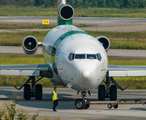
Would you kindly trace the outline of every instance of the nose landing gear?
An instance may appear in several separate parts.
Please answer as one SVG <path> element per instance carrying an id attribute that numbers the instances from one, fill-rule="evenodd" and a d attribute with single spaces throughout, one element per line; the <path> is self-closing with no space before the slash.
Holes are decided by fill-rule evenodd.
<path id="1" fill-rule="evenodd" d="M 88 109 L 90 107 L 90 103 L 89 103 L 88 99 L 84 98 L 86 97 L 86 92 L 84 91 L 82 92 L 81 93 L 82 99 L 77 99 L 75 102 L 75 107 L 78 109 Z"/>

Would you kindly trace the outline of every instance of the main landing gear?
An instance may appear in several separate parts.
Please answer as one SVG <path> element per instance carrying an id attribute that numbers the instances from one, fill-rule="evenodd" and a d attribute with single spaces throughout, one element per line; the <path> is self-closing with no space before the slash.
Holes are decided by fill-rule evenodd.
<path id="1" fill-rule="evenodd" d="M 90 103 L 89 103 L 88 99 L 84 98 L 86 97 L 86 92 L 84 91 L 82 92 L 81 93 L 82 99 L 78 99 L 75 101 L 75 105 L 77 109 L 88 109 L 90 107 Z M 89 94 L 91 93 L 89 92 L 88 92 Z"/>
<path id="2" fill-rule="evenodd" d="M 112 78 L 107 77 L 105 82 L 105 86 L 103 85 L 99 85 L 98 90 L 98 100 L 100 101 L 104 101 L 106 97 L 107 98 L 110 98 L 111 101 L 116 101 L 117 99 L 117 87 L 122 90 L 125 90 L 127 87 L 123 89 L 120 85 L 118 85 L 116 81 L 111 77 Z M 116 85 L 111 85 L 110 87 L 110 84 L 111 82 L 115 84 Z"/>
<path id="3" fill-rule="evenodd" d="M 30 77 L 29 78 L 24 84 L 24 85 L 23 84 L 20 88 L 14 87 L 18 90 L 20 90 L 24 87 L 24 99 L 26 100 L 30 100 L 31 97 L 35 97 L 36 100 L 42 100 L 42 86 L 43 85 L 39 84 L 36 85 L 37 82 L 43 78 L 44 77 L 39 78 L 41 79 L 35 80 L 35 78 L 36 77 L 32 76 Z M 28 84 L 29 83 L 31 84 Z"/>

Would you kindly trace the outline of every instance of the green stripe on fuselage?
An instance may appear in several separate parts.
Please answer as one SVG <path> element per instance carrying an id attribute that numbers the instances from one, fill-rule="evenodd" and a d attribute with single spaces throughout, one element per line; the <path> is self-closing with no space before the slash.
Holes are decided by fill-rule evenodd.
<path id="1" fill-rule="evenodd" d="M 54 46 L 57 50 L 57 48 L 63 40 L 69 36 L 76 34 L 88 34 L 86 32 L 82 31 L 70 31 L 68 32 L 67 32 L 58 38 L 54 44 Z"/>

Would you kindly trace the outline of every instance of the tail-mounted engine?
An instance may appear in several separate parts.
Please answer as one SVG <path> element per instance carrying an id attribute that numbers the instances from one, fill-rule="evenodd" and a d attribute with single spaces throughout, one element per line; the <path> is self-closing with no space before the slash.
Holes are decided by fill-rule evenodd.
<path id="1" fill-rule="evenodd" d="M 23 49 L 26 54 L 31 55 L 36 53 L 38 46 L 38 41 L 35 37 L 31 36 L 28 36 L 24 38 L 22 42 Z"/>
<path id="2" fill-rule="evenodd" d="M 72 19 L 74 14 L 74 10 L 73 7 L 65 3 L 67 2 L 64 0 L 62 0 L 61 5 L 60 3 L 60 7 L 58 13 L 59 14 L 58 17 L 58 25 L 72 25 Z"/>
<path id="3" fill-rule="evenodd" d="M 96 39 L 102 44 L 106 51 L 108 51 L 108 50 L 110 47 L 110 41 L 107 37 L 103 36 L 96 37 Z"/>
<path id="4" fill-rule="evenodd" d="M 72 6 L 68 5 L 66 5 L 62 6 L 59 10 L 59 13 L 60 17 L 64 20 L 68 20 L 72 19 L 72 18 L 74 14 L 74 10 Z"/>

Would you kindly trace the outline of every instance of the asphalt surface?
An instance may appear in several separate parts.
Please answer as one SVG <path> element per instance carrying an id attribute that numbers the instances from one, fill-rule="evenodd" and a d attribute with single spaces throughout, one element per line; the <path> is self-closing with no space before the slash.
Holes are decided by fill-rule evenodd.
<path id="1" fill-rule="evenodd" d="M 74 105 L 75 100 L 82 97 L 79 96 L 81 95 L 77 95 L 76 92 L 68 88 L 58 88 L 57 93 L 58 91 L 59 104 L 57 107 L 57 112 L 53 112 L 51 108 L 52 108 L 51 96 L 52 88 L 44 88 L 43 91 L 43 100 L 41 101 L 37 101 L 33 99 L 32 99 L 28 101 L 22 100 L 17 102 L 17 103 L 16 109 L 25 109 L 28 113 L 28 115 L 34 115 L 39 109 L 39 117 L 41 120 L 43 116 L 51 117 L 60 117 L 61 120 L 67 120 L 71 119 L 76 120 L 118 120 L 116 119 L 123 120 L 145 120 L 146 116 L 145 111 L 146 113 L 146 107 L 140 104 L 133 104 L 119 105 L 118 109 L 111 108 L 113 109 L 109 110 L 106 105 L 101 105 L 103 104 L 97 105 L 93 105 L 91 104 L 90 108 L 85 110 L 77 110 Z M 118 91 L 118 99 L 132 100 L 139 99 L 143 100 L 144 102 L 146 99 L 146 90 L 127 90 L 125 91 Z M 14 93 L 17 94 L 20 98 L 24 95 L 23 94 L 22 90 L 20 91 L 15 90 L 13 87 L 0 87 L 0 105 L 1 107 L 4 103 L 9 102 L 9 98 L 10 99 L 16 98 L 14 97 Z M 92 90 L 91 92 L 92 96 L 87 95 L 87 98 L 91 101 L 98 102 L 97 95 L 98 91 L 96 90 Z M 108 99 L 105 100 L 108 101 Z M 110 102 L 111 101 L 107 102 L 110 103 Z"/>
<path id="2" fill-rule="evenodd" d="M 113 18 L 95 17 L 74 17 L 73 20 L 73 24 L 81 24 L 92 25 L 88 27 L 81 27 L 81 29 L 91 31 L 111 31 L 128 32 L 145 31 L 146 31 L 146 18 Z M 36 17 L 18 16 L 0 16 L 0 24 L 5 23 L 6 23 L 25 24 L 42 24 L 42 20 L 44 19 L 48 19 L 50 20 L 50 24 L 54 24 L 57 25 L 57 17 Z M 11 30 L 5 29 L 1 29 L 0 32 L 15 32 L 32 31 L 47 31 L 51 29 L 17 29 Z"/>
<path id="3" fill-rule="evenodd" d="M 74 24 L 79 24 L 83 23 L 84 24 L 97 25 L 99 23 L 146 23 L 146 18 L 114 18 L 98 17 L 74 17 L 73 20 Z M 57 24 L 57 17 L 35 17 L 19 16 L 0 16 L 0 23 L 25 23 L 42 24 L 42 20 L 44 19 L 48 19 L 50 20 L 50 24 Z"/>

